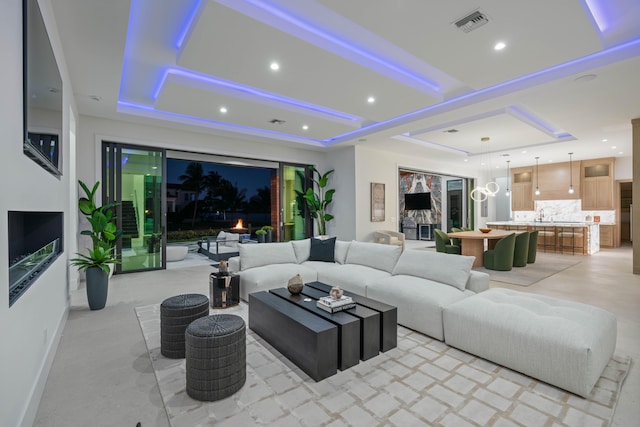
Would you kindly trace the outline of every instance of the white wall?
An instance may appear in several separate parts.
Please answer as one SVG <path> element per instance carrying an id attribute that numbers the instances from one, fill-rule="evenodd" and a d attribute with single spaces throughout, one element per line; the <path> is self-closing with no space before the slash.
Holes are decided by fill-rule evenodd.
<path id="1" fill-rule="evenodd" d="M 446 176 L 457 176 L 468 177 L 473 176 L 477 171 L 460 164 L 456 164 L 424 157 L 411 156 L 392 151 L 383 151 L 362 145 L 355 148 L 356 157 L 355 162 L 356 167 L 355 190 L 358 210 L 355 211 L 356 240 L 367 241 L 372 241 L 374 231 L 383 229 L 398 230 L 399 219 L 398 180 L 398 168 L 406 168 L 420 170 Z M 370 211 L 370 182 L 384 183 L 386 192 L 385 197 L 385 222 L 371 222 Z M 476 209 L 476 216 L 479 212 L 479 203 Z"/>
<path id="2" fill-rule="evenodd" d="M 340 240 L 344 240 L 348 241 L 356 239 L 357 220 L 354 214 L 361 205 L 361 202 L 354 186 L 356 173 L 355 162 L 356 160 L 354 147 L 349 146 L 328 150 L 325 160 L 321 166 L 320 172 L 323 173 L 334 168 L 335 172 L 330 176 L 328 187 L 337 189 L 332 203 L 328 209 L 329 214 L 334 215 L 335 219 L 327 223 L 327 233 L 332 236 L 336 236 Z"/>
<path id="3" fill-rule="evenodd" d="M 625 180 L 629 179 L 629 180 L 633 179 L 632 156 L 626 156 L 624 157 L 619 157 L 615 159 L 615 163 L 614 167 L 615 171 L 615 180 Z"/>
<path id="4" fill-rule="evenodd" d="M 18 0 L 3 0 L 0 4 L 0 49 L 3 65 L 0 69 L 0 81 L 2 96 L 0 102 L 0 133 L 4 136 L 0 148 L 0 179 L 2 203 L 0 211 L 0 261 L 0 275 L 3 285 L 0 289 L 0 401 L 0 426 L 32 425 L 46 379 L 68 311 L 68 272 L 67 265 L 70 252 L 75 246 L 68 241 L 75 233 L 68 223 L 70 207 L 69 177 L 73 175 L 69 148 L 69 112 L 72 107 L 73 92 L 68 78 L 49 0 L 40 0 L 41 8 L 63 79 L 63 100 L 62 155 L 63 175 L 59 180 L 23 154 L 22 149 L 23 132 L 22 93 L 22 2 Z M 7 211 L 59 211 L 64 213 L 64 252 L 9 309 L 7 285 L 8 269 Z"/>

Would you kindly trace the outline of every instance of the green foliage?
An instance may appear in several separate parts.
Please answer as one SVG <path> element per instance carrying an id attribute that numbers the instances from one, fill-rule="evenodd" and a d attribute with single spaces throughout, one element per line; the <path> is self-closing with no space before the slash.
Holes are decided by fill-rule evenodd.
<path id="1" fill-rule="evenodd" d="M 258 235 L 266 235 L 267 233 L 267 231 L 263 229 L 260 229 L 256 230 L 255 234 Z"/>
<path id="2" fill-rule="evenodd" d="M 265 233 L 268 232 L 273 231 L 274 228 L 273 227 L 269 225 L 266 225 L 262 227 L 262 230 L 266 231 L 265 232 Z"/>
<path id="3" fill-rule="evenodd" d="M 81 231 L 82 235 L 89 236 L 92 240 L 92 248 L 88 249 L 88 255 L 78 254 L 78 258 L 71 259 L 71 263 L 76 266 L 81 270 L 91 267 L 98 267 L 108 273 L 110 269 L 110 264 L 114 264 L 118 262 L 115 257 L 114 250 L 114 246 L 117 240 L 121 237 L 122 231 L 117 229 L 115 222 L 116 218 L 113 214 L 113 209 L 119 205 L 119 203 L 112 203 L 97 207 L 95 203 L 95 197 L 99 184 L 97 181 L 91 190 L 81 181 L 78 183 L 85 193 L 85 196 L 80 197 L 78 202 L 79 210 L 84 214 L 91 226 L 91 230 L 85 230 Z"/>
<path id="4" fill-rule="evenodd" d="M 326 212 L 327 207 L 332 201 L 336 189 L 326 189 L 329 177 L 335 170 L 332 169 L 322 175 L 314 166 L 309 166 L 312 173 L 312 180 L 318 191 L 316 194 L 313 187 L 309 187 L 304 193 L 296 190 L 296 193 L 306 201 L 311 217 L 316 220 L 319 235 L 326 235 L 326 223 L 333 219 L 334 216 Z"/>

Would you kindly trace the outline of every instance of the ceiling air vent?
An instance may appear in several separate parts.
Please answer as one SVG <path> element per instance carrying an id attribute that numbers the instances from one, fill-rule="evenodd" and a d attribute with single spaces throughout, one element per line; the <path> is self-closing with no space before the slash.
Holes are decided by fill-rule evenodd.
<path id="1" fill-rule="evenodd" d="M 275 119 L 273 119 L 269 121 L 269 123 L 274 124 L 280 125 L 285 123 L 285 120 Z"/>
<path id="2" fill-rule="evenodd" d="M 449 133 L 451 134 L 459 132 L 457 129 L 447 129 L 449 130 L 445 130 L 444 133 Z"/>
<path id="3" fill-rule="evenodd" d="M 461 30 L 466 33 L 468 33 L 487 23 L 488 22 L 488 18 L 485 14 L 478 10 L 465 17 L 455 22 L 455 25 Z"/>

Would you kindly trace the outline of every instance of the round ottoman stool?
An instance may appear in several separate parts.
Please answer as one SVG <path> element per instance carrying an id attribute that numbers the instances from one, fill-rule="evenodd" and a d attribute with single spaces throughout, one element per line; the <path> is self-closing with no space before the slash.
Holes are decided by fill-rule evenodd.
<path id="1" fill-rule="evenodd" d="M 219 314 L 201 318 L 191 323 L 186 330 L 186 390 L 188 395 L 196 400 L 207 401 L 213 401 L 222 399 L 231 395 L 242 388 L 246 380 L 246 329 L 244 320 L 239 316 L 227 314 Z"/>
<path id="2" fill-rule="evenodd" d="M 172 358 L 185 358 L 185 332 L 188 325 L 193 321 L 209 314 L 209 300 L 205 295 L 197 294 L 185 294 L 168 298 L 163 301 L 160 308 L 161 319 L 161 352 L 165 357 Z"/>

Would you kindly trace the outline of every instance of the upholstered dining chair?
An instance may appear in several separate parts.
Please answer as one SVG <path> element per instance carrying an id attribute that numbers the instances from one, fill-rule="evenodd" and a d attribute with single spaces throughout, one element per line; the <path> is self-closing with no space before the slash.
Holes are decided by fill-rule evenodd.
<path id="1" fill-rule="evenodd" d="M 445 253 L 454 254 L 461 254 L 461 248 L 459 245 L 455 245 L 451 244 L 451 240 L 446 233 L 439 229 L 434 229 L 435 235 L 436 251 Z"/>
<path id="2" fill-rule="evenodd" d="M 537 244 L 539 231 L 535 229 L 535 231 L 530 232 L 529 242 L 529 246 L 527 259 L 527 263 L 535 263 L 537 251 Z"/>
<path id="3" fill-rule="evenodd" d="M 529 232 L 526 231 L 516 235 L 514 252 L 513 265 L 515 267 L 524 267 L 527 265 L 529 245 L 530 236 Z"/>
<path id="4" fill-rule="evenodd" d="M 500 271 L 512 271 L 515 248 L 515 241 L 516 237 L 515 232 L 509 235 L 498 240 L 494 248 L 484 252 L 484 266 L 488 269 Z"/>
<path id="5" fill-rule="evenodd" d="M 462 243 L 461 239 L 455 238 L 451 238 L 452 244 L 454 245 L 461 246 L 462 244 Z M 464 230 L 460 228 L 452 227 L 451 231 L 455 233 L 464 231 Z"/>

